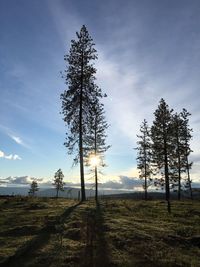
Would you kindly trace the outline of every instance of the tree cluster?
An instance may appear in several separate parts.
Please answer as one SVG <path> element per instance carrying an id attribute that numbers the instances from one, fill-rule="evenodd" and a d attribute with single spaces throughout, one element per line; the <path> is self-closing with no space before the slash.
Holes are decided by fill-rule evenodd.
<path id="1" fill-rule="evenodd" d="M 64 188 L 65 182 L 63 181 L 64 175 L 61 169 L 58 169 L 55 174 L 54 177 L 54 182 L 51 184 L 55 187 L 56 191 L 56 198 L 58 198 L 59 192 L 60 191 L 64 191 Z M 33 180 L 30 186 L 29 192 L 28 193 L 29 195 L 34 197 L 35 196 L 37 191 L 39 191 L 39 187 L 37 181 L 35 180 Z"/>
<path id="2" fill-rule="evenodd" d="M 67 63 L 66 69 L 64 72 L 63 77 L 68 88 L 61 94 L 63 119 L 68 127 L 66 142 L 64 143 L 68 150 L 69 154 L 75 154 L 74 162 L 75 164 L 80 163 L 81 196 L 82 201 L 86 199 L 85 192 L 84 164 L 90 155 L 97 157 L 101 156 L 108 148 L 105 143 L 106 136 L 105 132 L 108 126 L 105 120 L 104 111 L 104 107 L 100 100 L 105 96 L 95 82 L 96 80 L 95 76 L 96 72 L 93 62 L 98 58 L 96 49 L 94 47 L 94 43 L 84 24 L 79 33 L 76 32 L 77 40 L 72 40 L 69 54 L 65 55 L 64 59 Z M 97 164 L 95 167 L 96 193 L 96 199 L 97 197 Z"/>
<path id="3" fill-rule="evenodd" d="M 191 115 L 185 108 L 179 113 L 174 113 L 172 109 L 171 110 L 163 98 L 161 99 L 158 107 L 154 113 L 154 118 L 153 125 L 149 128 L 146 120 L 142 123 L 140 130 L 141 135 L 138 135 L 139 140 L 137 149 L 138 153 L 137 161 L 140 172 L 140 178 L 145 179 L 144 187 L 145 191 L 145 198 L 147 198 L 147 191 L 148 185 L 152 182 L 152 178 L 156 174 L 157 177 L 153 179 L 154 181 L 154 185 L 165 189 L 166 199 L 168 203 L 168 209 L 170 212 L 170 191 L 177 191 L 178 199 L 180 199 L 182 189 L 188 188 L 192 199 L 192 192 L 190 175 L 190 171 L 192 164 L 188 158 L 192 151 L 190 147 L 190 141 L 192 137 L 192 130 L 189 126 L 189 116 Z"/>

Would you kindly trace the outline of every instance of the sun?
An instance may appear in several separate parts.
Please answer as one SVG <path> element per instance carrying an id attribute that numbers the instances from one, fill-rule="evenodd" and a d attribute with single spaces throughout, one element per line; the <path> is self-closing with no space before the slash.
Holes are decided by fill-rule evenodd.
<path id="1" fill-rule="evenodd" d="M 94 167 L 99 165 L 100 161 L 99 157 L 94 155 L 91 155 L 89 159 L 89 163 L 91 166 L 95 166 Z"/>

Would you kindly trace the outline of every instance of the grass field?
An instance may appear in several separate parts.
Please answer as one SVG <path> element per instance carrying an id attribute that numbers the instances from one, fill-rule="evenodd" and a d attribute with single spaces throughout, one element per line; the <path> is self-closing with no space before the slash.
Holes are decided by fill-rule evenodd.
<path id="1" fill-rule="evenodd" d="M 91 200 L 81 204 L 73 200 L 62 199 L 34 198 L 10 198 L 8 199 L 0 199 L 0 266 L 40 267 L 45 266 L 52 267 L 61 266 L 66 267 L 79 266 L 86 267 L 95 266 L 99 267 L 116 266 L 116 267 L 169 266 L 173 267 L 180 266 L 196 267 L 200 266 L 200 201 L 176 201 L 172 202 L 172 213 L 168 214 L 166 210 L 166 203 L 163 201 L 148 201 L 113 199 L 101 200 L 97 205 Z"/>

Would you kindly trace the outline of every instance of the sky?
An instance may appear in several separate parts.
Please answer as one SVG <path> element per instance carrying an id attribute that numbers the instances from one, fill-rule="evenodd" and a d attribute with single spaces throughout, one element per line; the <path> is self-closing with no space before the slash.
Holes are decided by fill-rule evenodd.
<path id="1" fill-rule="evenodd" d="M 66 128 L 62 119 L 60 94 L 67 88 L 59 72 L 66 69 L 63 55 L 68 54 L 71 39 L 76 38 L 75 33 L 85 24 L 96 45 L 98 53 L 98 60 L 95 64 L 97 71 L 97 83 L 108 96 L 105 101 L 106 118 L 109 124 L 107 143 L 112 146 L 106 154 L 106 162 L 108 166 L 103 170 L 104 174 L 99 182 L 106 183 L 119 182 L 123 187 L 134 178 L 138 176 L 135 149 L 140 125 L 145 117 L 151 126 L 153 119 L 153 113 L 157 107 L 161 98 L 164 98 L 171 108 L 178 112 L 185 108 L 192 113 L 190 120 L 190 125 L 193 129 L 193 138 L 191 145 L 193 152 L 190 158 L 194 162 L 191 175 L 195 183 L 200 182 L 200 112 L 199 108 L 200 100 L 200 0 L 104 0 L 100 1 L 90 0 L 81 1 L 67 0 L 0 0 L 0 147 L 0 175 L 1 181 L 23 181 L 23 176 L 30 181 L 33 176 L 44 182 L 51 181 L 56 171 L 61 168 L 65 176 L 65 181 L 71 183 L 79 183 L 79 167 L 72 167 L 72 161 L 73 157 L 68 155 L 64 145 Z M 85 179 L 88 183 L 92 181 Z"/>

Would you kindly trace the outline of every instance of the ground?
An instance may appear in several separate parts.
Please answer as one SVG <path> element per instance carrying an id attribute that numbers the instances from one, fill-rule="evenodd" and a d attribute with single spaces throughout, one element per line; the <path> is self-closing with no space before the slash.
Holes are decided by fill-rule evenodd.
<path id="1" fill-rule="evenodd" d="M 164 267 L 188 266 L 193 267 L 200 267 L 200 202 L 187 200 L 183 201 L 172 201 L 172 213 L 168 215 L 165 201 L 148 201 L 125 199 L 108 199 L 100 200 L 97 205 L 93 199 L 80 204 L 76 200 L 61 199 L 14 197 L 12 198 L 0 198 L 0 266 L 25 267 L 41 267 L 45 266 L 52 267 L 79 267 L 105 267 L 109 266 L 114 267 L 141 267 L 145 266 Z"/>

